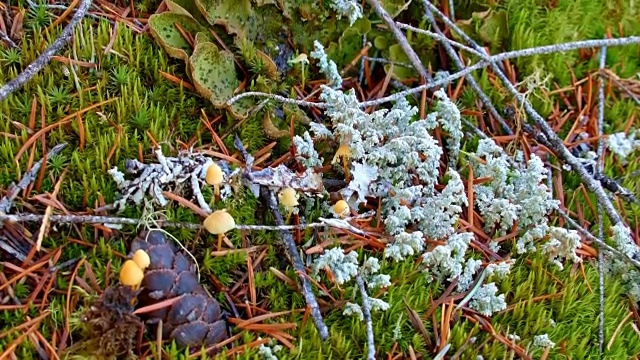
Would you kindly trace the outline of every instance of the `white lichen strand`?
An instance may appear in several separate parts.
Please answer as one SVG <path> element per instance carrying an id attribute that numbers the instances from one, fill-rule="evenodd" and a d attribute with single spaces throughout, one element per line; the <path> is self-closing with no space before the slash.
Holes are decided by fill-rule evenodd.
<path id="1" fill-rule="evenodd" d="M 633 257 L 639 253 L 639 249 L 633 240 L 630 229 L 621 222 L 620 222 L 611 228 L 613 233 L 612 240 L 615 245 L 615 247 L 630 257 Z"/>
<path id="2" fill-rule="evenodd" d="M 498 279 L 503 279 L 509 274 L 511 270 L 511 265 L 515 262 L 512 260 L 508 261 L 504 261 L 499 263 L 494 264 L 490 264 L 486 266 L 487 276 L 496 275 Z"/>
<path id="3" fill-rule="evenodd" d="M 626 158 L 630 156 L 634 151 L 640 149 L 640 139 L 636 139 L 640 130 L 635 130 L 631 129 L 628 135 L 623 132 L 612 134 L 608 136 L 605 143 L 608 149 L 618 157 L 621 162 L 626 163 Z"/>
<path id="4" fill-rule="evenodd" d="M 461 275 L 459 276 L 458 281 L 457 290 L 461 292 L 467 290 L 474 281 L 474 276 L 481 267 L 482 261 L 473 259 L 468 259 Z"/>
<path id="5" fill-rule="evenodd" d="M 148 198 L 162 208 L 169 203 L 163 195 L 163 191 L 175 192 L 186 197 L 192 197 L 196 199 L 200 207 L 206 211 L 211 211 L 202 194 L 201 189 L 205 185 L 206 169 L 213 161 L 210 157 L 190 151 L 181 151 L 177 157 L 165 157 L 160 149 L 155 149 L 157 163 L 142 163 L 135 159 L 125 160 L 124 173 L 114 167 L 108 171 L 120 192 L 119 197 L 113 205 L 118 212 L 124 211 L 127 203 L 140 205 Z M 225 183 L 221 188 L 221 193 L 223 201 L 232 192 L 229 184 Z M 217 163 L 222 167 L 226 179 L 230 174 L 229 165 L 221 161 Z M 133 179 L 127 180 L 124 174 L 135 175 Z M 188 194 L 183 193 L 185 189 L 191 190 Z"/>
<path id="6" fill-rule="evenodd" d="M 533 154 L 525 166 L 520 156 L 516 156 L 516 166 L 511 166 L 509 159 L 502 149 L 492 139 L 481 139 L 475 155 L 483 159 L 485 163 L 473 160 L 474 176 L 492 178 L 490 182 L 474 186 L 475 197 L 477 206 L 485 224 L 484 228 L 485 232 L 494 233 L 497 238 L 503 236 L 510 232 L 517 219 L 517 229 L 521 234 L 516 244 L 517 253 L 522 253 L 535 250 L 534 241 L 544 237 L 548 231 L 547 216 L 558 206 L 559 202 L 553 198 L 544 181 L 547 177 L 547 170 L 539 157 Z"/>
<path id="7" fill-rule="evenodd" d="M 328 58 L 323 45 L 316 40 L 314 43 L 315 50 L 310 53 L 311 57 L 318 60 L 319 64 L 320 72 L 324 74 L 327 79 L 332 87 L 337 89 L 342 87 L 342 78 L 337 68 L 336 63 Z"/>
<path id="8" fill-rule="evenodd" d="M 391 285 L 390 276 L 386 274 L 378 274 L 380 267 L 379 260 L 374 257 L 368 257 L 363 263 L 360 268 L 360 272 L 363 277 L 366 284 L 369 289 L 382 288 L 387 287 Z"/>
<path id="9" fill-rule="evenodd" d="M 549 231 L 550 240 L 541 246 L 542 252 L 548 255 L 550 261 L 561 269 L 564 268 L 562 261 L 564 259 L 569 259 L 575 262 L 581 262 L 581 258 L 576 254 L 576 250 L 581 247 L 580 236 L 576 230 L 567 230 L 563 228 L 555 227 L 551 227 Z"/>
<path id="10" fill-rule="evenodd" d="M 274 354 L 282 350 L 282 345 L 277 344 L 272 346 L 268 346 L 264 344 L 261 344 L 258 349 L 259 353 L 262 357 L 263 360 L 278 360 L 278 357 Z"/>
<path id="11" fill-rule="evenodd" d="M 343 314 L 343 315 L 348 316 L 356 316 L 358 317 L 360 321 L 364 321 L 364 314 L 363 314 L 361 306 L 357 304 L 349 302 L 347 302 L 344 307 Z"/>
<path id="12" fill-rule="evenodd" d="M 458 233 L 451 236 L 447 239 L 446 244 L 437 246 L 431 251 L 423 254 L 423 263 L 426 267 L 425 272 L 431 275 L 434 280 L 439 281 L 447 280 L 451 282 L 463 274 L 464 266 L 466 262 L 465 255 L 470 242 L 473 237 L 472 233 L 466 232 L 464 233 Z M 473 263 L 469 266 L 475 266 Z"/>
<path id="13" fill-rule="evenodd" d="M 314 147 L 314 144 L 309 132 L 305 132 L 302 137 L 297 135 L 293 137 L 293 142 L 296 149 L 296 160 L 302 164 L 306 169 L 322 166 L 324 159 L 320 157 Z"/>
<path id="14" fill-rule="evenodd" d="M 540 334 L 542 335 L 538 335 L 534 336 L 533 343 L 533 347 L 546 348 L 548 347 L 551 348 L 555 347 L 556 344 L 549 338 L 548 334 Z"/>
<path id="15" fill-rule="evenodd" d="M 338 20 L 342 18 L 342 16 L 348 17 L 351 26 L 360 18 L 363 16 L 361 6 L 354 0 L 331 0 L 328 5 L 334 10 L 335 10 L 338 16 Z"/>
<path id="16" fill-rule="evenodd" d="M 358 274 L 358 264 L 357 253 L 353 251 L 345 255 L 342 248 L 337 247 L 327 250 L 315 260 L 312 266 L 315 275 L 322 269 L 328 267 L 332 272 L 337 284 L 341 285 L 350 280 Z"/>
<path id="17" fill-rule="evenodd" d="M 412 256 L 423 251 L 424 247 L 424 236 L 419 230 L 411 233 L 403 232 L 395 236 L 393 242 L 387 245 L 384 251 L 384 256 L 387 258 L 391 258 L 397 261 L 403 260 L 408 256 Z"/>
<path id="18" fill-rule="evenodd" d="M 443 128 L 448 134 L 449 138 L 447 143 L 447 147 L 449 159 L 449 166 L 454 166 L 457 162 L 460 149 L 461 140 L 463 136 L 461 119 L 461 115 L 458 108 L 447 96 L 443 89 L 440 89 L 433 94 L 439 99 L 436 105 L 436 111 L 438 114 L 438 120 Z"/>
<path id="19" fill-rule="evenodd" d="M 490 316 L 494 313 L 506 309 L 505 294 L 496 295 L 498 291 L 497 286 L 493 283 L 482 285 L 482 286 L 474 295 L 472 299 L 469 303 L 470 308 L 477 311 L 486 316 Z"/>

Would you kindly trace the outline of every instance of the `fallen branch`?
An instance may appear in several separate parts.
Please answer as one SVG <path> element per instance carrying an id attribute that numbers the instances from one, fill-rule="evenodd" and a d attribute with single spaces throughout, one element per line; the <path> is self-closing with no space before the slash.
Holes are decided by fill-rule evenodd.
<path id="1" fill-rule="evenodd" d="M 375 360 L 375 347 L 373 330 L 371 314 L 371 308 L 368 295 L 366 291 L 365 285 L 364 281 L 360 275 L 356 275 L 355 279 L 360 291 L 362 299 L 362 307 L 364 319 L 366 324 L 367 336 L 367 360 Z"/>
<path id="2" fill-rule="evenodd" d="M 281 231 L 281 236 L 299 279 L 302 284 L 301 289 L 305 298 L 306 303 L 310 308 L 312 317 L 316 327 L 318 329 L 320 337 L 323 341 L 328 339 L 329 334 L 328 329 L 324 323 L 320 309 L 312 290 L 311 285 L 306 275 L 306 271 L 291 233 L 286 231 Z M 274 192 L 262 186 L 261 193 L 267 204 L 274 216 L 276 224 L 280 226 L 284 225 L 284 220 L 280 212 Z"/>
<path id="3" fill-rule="evenodd" d="M 12 93 L 20 88 L 47 65 L 53 56 L 61 50 L 72 38 L 75 27 L 84 17 L 92 3 L 92 0 L 82 0 L 77 10 L 69 22 L 58 38 L 33 62 L 27 66 L 23 72 L 0 88 L 0 102 L 6 98 Z"/>
<path id="4" fill-rule="evenodd" d="M 328 329 L 323 320 L 321 312 L 307 276 L 305 268 L 300 256 L 292 235 L 289 231 L 279 230 L 287 252 L 297 274 L 301 284 L 301 289 L 307 305 L 310 309 L 312 318 L 322 340 L 327 340 L 329 336 Z M 273 214 L 277 226 L 285 226 L 285 222 L 279 208 L 274 192 L 266 186 L 260 186 L 260 194 Z M 251 182 L 251 169 L 253 165 L 254 157 L 248 153 L 237 134 L 234 140 L 234 146 L 241 154 L 245 161 L 245 166 L 244 177 Z"/>
<path id="5" fill-rule="evenodd" d="M 605 104 L 604 77 L 601 75 L 598 87 L 598 131 L 597 162 L 594 170 L 594 174 L 598 175 L 603 173 L 604 161 L 603 157 L 604 149 L 604 118 Z M 599 352 L 602 357 L 604 349 L 605 335 L 604 330 L 605 324 L 604 303 L 605 299 L 604 268 L 604 252 L 599 250 L 598 255 L 599 287 Z M 604 239 L 604 223 L 602 211 L 602 205 L 599 201 L 597 205 L 598 229 L 598 238 L 603 241 Z M 607 49 L 604 45 L 600 50 L 599 68 L 601 73 L 605 67 L 606 63 L 606 55 Z"/>
<path id="6" fill-rule="evenodd" d="M 8 213 L 11 207 L 14 200 L 21 191 L 23 191 L 35 180 L 45 158 L 48 158 L 47 159 L 58 154 L 66 145 L 66 143 L 61 143 L 50 150 L 44 159 L 41 159 L 33 165 L 29 172 L 25 174 L 18 184 L 11 187 L 5 197 L 0 200 L 0 215 Z"/>

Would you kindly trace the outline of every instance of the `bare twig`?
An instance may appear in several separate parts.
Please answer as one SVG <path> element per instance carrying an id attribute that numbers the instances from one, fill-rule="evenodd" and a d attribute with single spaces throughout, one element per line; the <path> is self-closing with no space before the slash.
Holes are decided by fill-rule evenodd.
<path id="1" fill-rule="evenodd" d="M 24 191 L 29 185 L 29 184 L 35 180 L 40 169 L 42 165 L 44 159 L 45 158 L 41 159 L 33 165 L 29 172 L 25 174 L 18 184 L 11 187 L 5 197 L 0 200 L 0 214 L 4 214 L 8 213 L 12 205 L 13 201 L 21 191 Z M 46 156 L 49 158 L 58 154 L 66 145 L 66 143 L 62 143 L 57 145 L 50 150 Z"/>
<path id="2" fill-rule="evenodd" d="M 496 109 L 489 98 L 484 92 L 471 74 L 468 74 L 465 78 L 494 118 L 499 122 L 503 129 L 507 134 L 512 135 L 513 133 L 510 127 Z M 455 63 L 459 70 L 463 70 L 465 67 L 459 56 L 455 52 L 449 42 L 439 39 L 445 50 L 449 56 Z M 446 39 L 442 32 L 439 28 L 430 10 L 427 8 L 426 10 L 428 18 L 432 26 L 440 37 Z M 474 52 L 484 57 L 484 55 L 474 50 Z"/>
<path id="3" fill-rule="evenodd" d="M 477 51 L 477 50 L 453 40 L 452 40 L 445 36 L 440 32 L 437 33 L 415 27 L 411 25 L 400 22 L 395 22 L 396 26 L 399 28 L 412 31 L 417 33 L 431 37 L 441 42 L 446 42 L 452 46 L 466 51 L 470 53 L 478 56 L 484 58 L 487 56 L 486 53 Z"/>
<path id="4" fill-rule="evenodd" d="M 477 63 L 445 78 L 425 84 L 385 97 L 369 101 L 361 102 L 360 107 L 376 106 L 382 104 L 395 101 L 401 98 L 419 93 L 427 89 L 431 89 L 448 84 L 477 70 L 485 68 L 492 64 L 506 59 L 568 51 L 580 49 L 605 46 L 609 47 L 618 46 L 622 46 L 640 43 L 640 36 L 632 36 L 623 38 L 609 39 L 587 40 L 525 49 L 498 54 L 488 57 Z M 292 99 L 283 96 L 259 92 L 246 92 L 237 95 L 227 101 L 226 105 L 230 105 L 245 97 L 259 97 L 268 98 L 283 103 L 294 104 L 305 107 L 312 107 L 320 109 L 326 109 L 328 104 L 321 102 L 315 102 Z"/>
<path id="5" fill-rule="evenodd" d="M 398 43 L 405 53 L 414 67 L 417 71 L 424 82 L 428 83 L 432 81 L 431 77 L 425 68 L 420 59 L 408 42 L 405 36 L 400 30 L 392 18 L 377 0 L 366 0 L 372 8 L 383 20 L 391 30 Z"/>
<path id="6" fill-rule="evenodd" d="M 0 41 L 4 41 L 10 48 L 18 49 L 19 48 L 17 44 L 5 33 L 1 30 L 0 31 Z"/>
<path id="7" fill-rule="evenodd" d="M 589 240 L 599 245 L 603 249 L 608 251 L 612 253 L 622 260 L 640 269 L 640 262 L 620 251 L 607 244 L 602 240 L 598 238 L 585 229 L 581 226 L 565 212 L 560 209 L 555 210 L 569 225 L 575 229 Z"/>
<path id="8" fill-rule="evenodd" d="M 62 49 L 70 40 L 72 38 L 75 26 L 82 20 L 92 3 L 92 0 L 82 0 L 76 12 L 58 38 L 32 63 L 27 66 L 23 72 L 0 88 L 0 101 L 4 100 L 9 95 L 20 88 L 48 64 L 52 57 Z"/>
<path id="9" fill-rule="evenodd" d="M 604 113 L 605 105 L 604 82 L 603 76 L 600 76 L 598 95 L 598 137 L 597 158 L 595 174 L 602 174 L 604 161 L 603 157 L 604 145 L 603 132 L 604 134 Z M 605 320 L 604 309 L 605 294 L 604 273 L 604 252 L 599 250 L 598 255 L 599 287 L 599 352 L 602 357 L 604 349 L 605 336 L 604 331 Z M 597 205 L 598 229 L 598 238 L 603 241 L 604 239 L 602 205 L 599 201 Z M 606 55 L 607 49 L 604 45 L 600 51 L 599 67 L 601 73 L 604 68 L 606 63 Z"/>
<path id="10" fill-rule="evenodd" d="M 306 274 L 306 271 L 291 233 L 286 231 L 281 231 L 281 236 L 299 279 L 301 283 L 301 290 L 305 298 L 306 303 L 310 308 L 311 314 L 316 327 L 322 340 L 327 340 L 329 336 L 328 329 L 323 320 L 320 309 Z M 276 198 L 273 192 L 265 187 L 262 187 L 261 192 L 263 197 L 274 216 L 276 224 L 280 226 L 284 225 L 284 220 L 280 212 Z"/>
<path id="11" fill-rule="evenodd" d="M 121 217 L 116 217 L 92 215 L 49 215 L 49 222 L 53 223 L 70 224 L 83 224 L 128 225 L 144 225 L 147 223 L 145 219 L 140 219 Z M 324 221 L 314 223 L 295 225 L 279 225 L 275 226 L 263 225 L 248 225 L 236 224 L 235 229 L 253 231 L 289 231 L 297 229 L 319 228 L 323 227 L 346 228 L 346 226 L 336 226 L 331 220 L 340 221 L 340 223 L 346 223 L 350 220 L 369 217 L 373 215 L 373 211 L 350 218 L 342 219 L 324 219 Z M 41 222 L 45 217 L 45 215 L 22 213 L 16 214 L 0 214 L 0 222 L 4 221 L 19 222 Z M 203 229 L 203 225 L 199 223 L 176 222 L 164 221 L 157 221 L 162 227 L 175 228 L 181 228 L 194 230 Z"/>
<path id="12" fill-rule="evenodd" d="M 371 307 L 369 299 L 363 278 L 358 274 L 355 279 L 360 291 L 362 299 L 362 306 L 364 319 L 366 324 L 367 336 L 367 360 L 375 360 L 375 355 L 376 351 L 375 348 L 373 328 L 371 314 Z"/>
<path id="13" fill-rule="evenodd" d="M 298 276 L 301 286 L 301 290 L 305 298 L 305 301 L 310 310 L 314 323 L 319 333 L 320 338 L 324 341 L 328 340 L 329 334 L 328 329 L 323 320 L 321 312 L 307 276 L 305 268 L 297 249 L 294 239 L 290 232 L 281 230 L 281 236 L 290 259 Z M 285 222 L 280 211 L 274 192 L 265 186 L 261 186 L 260 191 L 262 197 L 273 214 L 277 226 L 284 226 Z M 234 145 L 238 151 L 242 154 L 245 160 L 245 177 L 251 179 L 251 167 L 254 157 L 247 152 L 239 137 L 236 135 L 234 141 Z"/>
<path id="14" fill-rule="evenodd" d="M 621 89 L 631 97 L 636 103 L 636 104 L 640 105 L 640 99 L 622 83 L 619 80 L 616 75 L 611 73 L 611 72 L 604 69 L 603 68 L 600 72 L 600 76 L 605 76 L 609 79 L 613 81 L 613 83 Z"/>

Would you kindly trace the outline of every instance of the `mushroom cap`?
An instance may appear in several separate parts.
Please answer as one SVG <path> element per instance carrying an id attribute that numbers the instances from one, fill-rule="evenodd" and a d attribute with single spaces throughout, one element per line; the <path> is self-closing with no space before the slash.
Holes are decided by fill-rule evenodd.
<path id="1" fill-rule="evenodd" d="M 295 189 L 289 187 L 280 191 L 278 195 L 279 201 L 283 206 L 289 207 L 293 207 L 298 205 L 298 195 Z"/>
<path id="2" fill-rule="evenodd" d="M 121 283 L 126 286 L 137 286 L 141 284 L 144 277 L 144 273 L 133 260 L 127 260 L 123 265 L 120 274 L 119 278 Z"/>
<path id="3" fill-rule="evenodd" d="M 223 181 L 223 174 L 222 170 L 219 165 L 215 164 L 217 163 L 213 163 L 207 168 L 206 175 L 206 182 L 210 185 L 218 185 L 222 183 Z"/>
<path id="4" fill-rule="evenodd" d="M 217 235 L 225 233 L 230 230 L 235 229 L 235 222 L 232 216 L 228 214 L 226 210 L 217 210 L 211 214 L 204 220 L 203 224 L 206 230 L 212 234 Z"/>
<path id="5" fill-rule="evenodd" d="M 146 251 L 142 249 L 138 249 L 134 254 L 132 258 L 132 259 L 139 268 L 144 271 L 150 264 L 150 258 Z"/>
<path id="6" fill-rule="evenodd" d="M 333 210 L 338 216 L 343 217 L 349 214 L 350 210 L 350 208 L 348 204 L 345 200 L 340 200 L 333 205 Z"/>

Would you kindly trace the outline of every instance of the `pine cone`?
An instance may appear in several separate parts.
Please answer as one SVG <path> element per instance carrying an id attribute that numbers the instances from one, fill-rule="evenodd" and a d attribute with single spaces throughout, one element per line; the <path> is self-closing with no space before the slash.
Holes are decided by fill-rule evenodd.
<path id="1" fill-rule="evenodd" d="M 150 264 L 145 273 L 141 291 L 138 297 L 138 307 L 147 306 L 167 299 L 178 298 L 172 305 L 143 315 L 147 324 L 153 324 L 163 320 L 163 338 L 175 339 L 178 346 L 198 349 L 202 346 L 208 347 L 227 339 L 229 335 L 227 329 L 226 323 L 222 315 L 219 303 L 207 293 L 199 283 L 195 270 L 195 266 L 187 255 L 179 249 L 160 231 L 144 232 L 132 242 L 131 249 L 132 254 L 139 249 L 145 250 L 150 258 Z"/>

